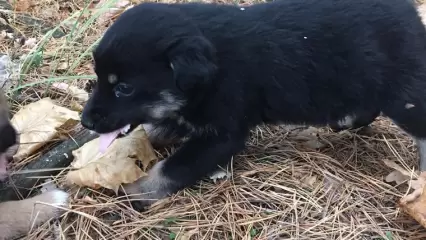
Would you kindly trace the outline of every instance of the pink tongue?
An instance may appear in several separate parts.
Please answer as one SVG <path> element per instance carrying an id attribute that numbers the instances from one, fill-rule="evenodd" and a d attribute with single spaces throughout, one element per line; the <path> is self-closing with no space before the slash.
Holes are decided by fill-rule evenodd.
<path id="1" fill-rule="evenodd" d="M 117 137 L 120 133 L 121 129 L 116 130 L 116 131 L 104 134 L 100 134 L 99 141 L 100 146 L 99 147 L 99 151 L 104 154 L 107 149 L 111 144 Z"/>
<path id="2" fill-rule="evenodd" d="M 126 126 L 122 128 L 109 133 L 104 134 L 100 134 L 99 141 L 99 151 L 103 154 L 112 143 L 118 136 L 123 129 L 127 129 L 130 128 L 130 125 L 126 125 Z"/>

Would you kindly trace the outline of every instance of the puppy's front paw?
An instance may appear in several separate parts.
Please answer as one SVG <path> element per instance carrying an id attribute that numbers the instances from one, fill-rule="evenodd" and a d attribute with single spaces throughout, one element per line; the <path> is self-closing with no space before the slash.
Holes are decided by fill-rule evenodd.
<path id="1" fill-rule="evenodd" d="M 17 201 L 12 201 L 0 203 L 0 240 L 9 239 L 25 235 L 32 229 L 38 227 L 52 218 L 57 218 L 64 212 L 63 208 L 68 204 L 69 194 L 63 191 L 55 189 L 55 190 L 44 193 L 31 198 Z"/>
<path id="2" fill-rule="evenodd" d="M 141 211 L 148 207 L 158 200 L 163 199 L 174 193 L 176 190 L 173 186 L 172 181 L 168 178 L 162 173 L 161 169 L 164 164 L 165 160 L 163 160 L 155 165 L 148 173 L 148 176 L 140 179 L 134 183 L 123 185 L 124 191 L 132 201 L 132 205 L 137 211 Z"/>
<path id="3" fill-rule="evenodd" d="M 22 201 L 27 201 L 28 207 L 34 207 L 34 213 L 39 215 L 41 221 L 46 221 L 52 218 L 56 218 L 60 216 L 64 212 L 63 208 L 67 206 L 69 202 L 69 194 L 59 189 L 55 189 L 50 191 L 43 193 L 32 198 L 24 200 Z M 38 216 L 33 216 L 36 218 Z M 38 221 L 38 219 L 35 220 Z"/>
<path id="4" fill-rule="evenodd" d="M 138 211 L 142 211 L 157 201 L 166 198 L 171 193 L 165 188 L 155 187 L 149 184 L 145 178 L 134 183 L 124 186 L 125 192 L 131 200 L 131 203 L 134 209 Z"/>

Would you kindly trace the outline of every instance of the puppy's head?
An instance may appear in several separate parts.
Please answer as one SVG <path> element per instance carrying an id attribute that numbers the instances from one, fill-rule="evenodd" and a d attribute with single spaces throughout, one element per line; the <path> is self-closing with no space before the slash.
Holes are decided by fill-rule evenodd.
<path id="1" fill-rule="evenodd" d="M 140 124 L 159 121 L 176 116 L 194 95 L 200 95 L 209 85 L 217 68 L 214 61 L 215 51 L 211 43 L 203 36 L 201 32 L 176 6 L 151 3 L 145 3 L 132 8 L 124 12 L 106 32 L 93 54 L 95 69 L 97 80 L 90 98 L 83 111 L 82 120 L 83 126 L 99 133 L 110 133 L 131 125 L 134 127 Z"/>
<path id="2" fill-rule="evenodd" d="M 0 181 L 5 179 L 7 175 L 7 168 L 8 160 L 12 158 L 12 156 L 16 153 L 17 149 L 17 134 L 14 128 L 11 124 L 9 120 L 9 113 L 8 104 L 6 99 L 2 91 L 0 89 Z"/>

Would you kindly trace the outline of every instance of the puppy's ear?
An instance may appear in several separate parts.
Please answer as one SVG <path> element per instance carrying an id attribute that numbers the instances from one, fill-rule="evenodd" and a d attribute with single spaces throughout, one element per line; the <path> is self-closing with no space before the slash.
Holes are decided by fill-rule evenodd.
<path id="1" fill-rule="evenodd" d="M 215 49 L 209 41 L 203 37 L 197 37 L 184 38 L 175 44 L 169 51 L 169 57 L 174 74 L 177 87 L 182 91 L 187 92 L 196 87 L 208 85 L 212 79 L 215 73 L 217 68 L 214 61 L 215 59 Z"/>

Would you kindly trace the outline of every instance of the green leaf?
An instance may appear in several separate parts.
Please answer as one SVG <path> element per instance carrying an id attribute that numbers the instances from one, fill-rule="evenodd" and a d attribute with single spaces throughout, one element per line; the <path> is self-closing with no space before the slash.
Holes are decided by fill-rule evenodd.
<path id="1" fill-rule="evenodd" d="M 172 240 L 176 239 L 176 235 L 177 237 L 176 233 L 172 232 L 169 234 L 169 239 Z"/>
<path id="2" fill-rule="evenodd" d="M 386 231 L 386 234 L 387 240 L 393 240 L 393 236 L 391 232 L 390 231 Z"/>
<path id="3" fill-rule="evenodd" d="M 170 217 L 172 218 L 166 218 L 164 222 L 164 225 L 167 226 L 171 225 L 172 224 L 176 224 L 178 219 L 174 217 Z"/>
<path id="4" fill-rule="evenodd" d="M 252 239 L 254 237 L 258 234 L 256 229 L 254 228 L 253 227 L 250 231 L 250 235 Z"/>

